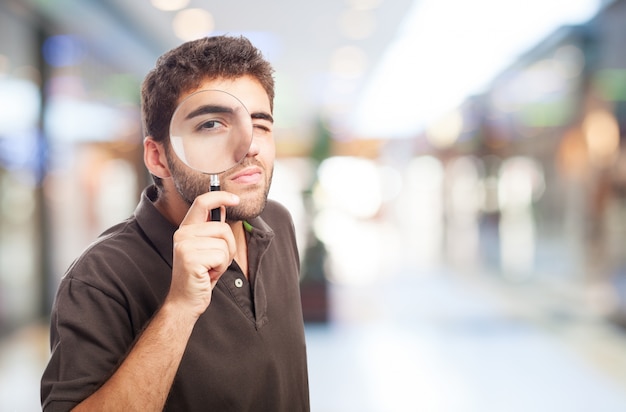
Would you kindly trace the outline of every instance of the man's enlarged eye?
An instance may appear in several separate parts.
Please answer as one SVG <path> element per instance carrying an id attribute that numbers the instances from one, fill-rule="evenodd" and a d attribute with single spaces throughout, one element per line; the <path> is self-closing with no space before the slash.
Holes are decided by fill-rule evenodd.
<path id="1" fill-rule="evenodd" d="M 201 129 L 211 130 L 216 129 L 222 126 L 221 122 L 214 120 L 210 120 L 204 122 L 200 124 L 198 128 Z"/>

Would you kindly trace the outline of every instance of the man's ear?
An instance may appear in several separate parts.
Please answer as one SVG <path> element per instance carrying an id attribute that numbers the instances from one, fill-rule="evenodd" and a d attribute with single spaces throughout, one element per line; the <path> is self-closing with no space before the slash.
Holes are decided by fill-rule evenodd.
<path id="1" fill-rule="evenodd" d="M 169 178 L 171 174 L 167 163 L 164 145 L 155 141 L 151 136 L 147 136 L 144 140 L 144 163 L 152 175 L 162 178 Z"/>

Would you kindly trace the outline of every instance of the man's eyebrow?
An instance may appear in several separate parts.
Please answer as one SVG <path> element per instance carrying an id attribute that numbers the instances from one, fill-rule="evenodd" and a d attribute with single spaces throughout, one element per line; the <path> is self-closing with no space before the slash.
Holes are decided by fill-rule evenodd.
<path id="1" fill-rule="evenodd" d="M 204 105 L 197 108 L 188 114 L 187 113 L 186 119 L 190 119 L 204 114 L 219 113 L 233 113 L 232 108 L 224 106 L 216 105 Z"/>
<path id="2" fill-rule="evenodd" d="M 256 112 L 251 114 L 251 118 L 253 119 L 257 119 L 266 120 L 272 123 L 274 123 L 274 120 L 271 114 L 264 112 Z"/>

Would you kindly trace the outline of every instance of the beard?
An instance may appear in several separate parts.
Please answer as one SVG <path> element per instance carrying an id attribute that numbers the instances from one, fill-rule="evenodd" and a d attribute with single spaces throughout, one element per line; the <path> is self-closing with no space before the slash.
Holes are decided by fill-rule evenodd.
<path id="1" fill-rule="evenodd" d="M 237 221 L 249 220 L 259 216 L 264 209 L 267 201 L 272 179 L 273 169 L 268 170 L 257 160 L 251 158 L 247 158 L 231 170 L 224 173 L 219 174 L 222 190 L 229 191 L 239 196 L 241 201 L 237 206 L 226 206 L 226 221 L 230 222 Z M 194 170 L 183 164 L 168 152 L 166 155 L 175 188 L 184 201 L 191 206 L 196 197 L 210 191 L 210 175 Z M 238 192 L 234 192 L 230 190 L 228 181 L 224 178 L 235 173 L 239 170 L 249 165 L 254 165 L 260 167 L 264 172 L 266 179 L 262 184 L 264 186 L 251 188 Z"/>

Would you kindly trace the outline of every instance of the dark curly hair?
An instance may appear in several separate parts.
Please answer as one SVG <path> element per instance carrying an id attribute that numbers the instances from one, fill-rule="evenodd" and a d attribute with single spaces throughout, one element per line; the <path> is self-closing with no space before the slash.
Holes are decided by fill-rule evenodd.
<path id="1" fill-rule="evenodd" d="M 169 138 L 169 123 L 181 94 L 197 89 L 205 81 L 219 78 L 234 79 L 244 76 L 250 76 L 258 80 L 267 93 L 272 111 L 274 98 L 274 71 L 270 63 L 264 59 L 260 51 L 246 37 L 214 36 L 187 42 L 163 54 L 157 61 L 155 67 L 146 75 L 141 88 L 142 116 L 144 136 L 151 136 L 155 141 L 164 142 Z M 153 176 L 155 183 L 160 184 L 159 179 Z"/>

